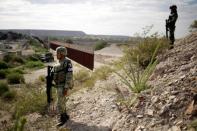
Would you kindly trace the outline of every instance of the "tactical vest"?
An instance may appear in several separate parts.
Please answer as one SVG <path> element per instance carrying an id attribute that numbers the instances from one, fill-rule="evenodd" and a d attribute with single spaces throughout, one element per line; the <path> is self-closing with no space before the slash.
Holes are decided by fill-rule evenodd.
<path id="1" fill-rule="evenodd" d="M 54 73 L 54 80 L 56 84 L 57 85 L 61 85 L 65 84 L 66 80 L 66 74 L 67 76 L 68 72 L 72 72 L 73 70 L 72 69 L 72 65 L 70 60 L 66 59 L 65 60 L 63 64 L 58 66 L 57 68 L 56 66 L 56 69 Z"/>

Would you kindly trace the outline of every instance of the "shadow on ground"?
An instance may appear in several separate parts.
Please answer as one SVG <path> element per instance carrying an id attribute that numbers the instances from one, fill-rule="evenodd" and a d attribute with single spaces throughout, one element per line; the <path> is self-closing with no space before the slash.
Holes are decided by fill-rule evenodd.
<path id="1" fill-rule="evenodd" d="M 71 120 L 70 120 L 62 127 L 69 129 L 71 131 L 111 131 L 112 129 L 108 127 L 105 127 L 99 126 L 100 127 L 92 125 L 88 125 L 84 123 L 78 123 Z"/>

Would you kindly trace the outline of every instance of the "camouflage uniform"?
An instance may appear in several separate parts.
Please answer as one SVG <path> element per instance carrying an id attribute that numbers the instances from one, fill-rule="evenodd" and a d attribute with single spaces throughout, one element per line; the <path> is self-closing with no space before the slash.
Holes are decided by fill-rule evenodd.
<path id="1" fill-rule="evenodd" d="M 176 5 L 172 5 L 171 7 L 170 5 L 171 13 L 169 16 L 167 25 L 170 33 L 170 39 L 171 43 L 169 44 L 173 45 L 175 40 L 174 34 L 175 30 L 175 26 L 176 28 L 175 24 L 178 17 L 177 10 L 175 9 L 177 9 Z"/>
<path id="2" fill-rule="evenodd" d="M 58 111 L 60 114 L 66 112 L 66 96 L 64 96 L 65 89 L 66 90 L 71 89 L 73 86 L 73 76 L 72 65 L 71 61 L 65 58 L 64 60 L 59 62 L 58 64 L 53 67 L 54 76 L 55 86 L 57 89 L 57 98 L 58 96 L 57 107 Z"/>
<path id="3" fill-rule="evenodd" d="M 72 88 L 73 86 L 73 75 L 72 64 L 70 60 L 66 59 L 67 51 L 65 47 L 59 47 L 56 49 L 57 55 L 58 60 L 59 58 L 59 63 L 53 67 L 53 71 L 54 75 L 53 78 L 55 82 L 55 86 L 57 89 L 57 99 L 58 97 L 57 106 L 57 110 L 60 114 L 59 124 L 56 126 L 62 126 L 69 118 L 69 117 L 66 112 L 66 94 L 64 94 L 67 90 Z"/>

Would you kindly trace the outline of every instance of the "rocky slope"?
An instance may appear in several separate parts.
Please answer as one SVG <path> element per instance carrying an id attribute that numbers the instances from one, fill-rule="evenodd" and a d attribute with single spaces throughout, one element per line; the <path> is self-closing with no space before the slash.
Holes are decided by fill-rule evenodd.
<path id="1" fill-rule="evenodd" d="M 150 83 L 154 88 L 143 92 L 140 96 L 138 102 L 130 109 L 124 112 L 123 113 L 123 117 L 119 120 L 118 124 L 113 127 L 114 130 L 129 130 L 142 131 L 146 130 L 151 131 L 175 131 L 188 130 L 187 126 L 190 122 L 196 118 L 196 109 L 197 77 L 197 32 L 195 32 L 185 38 L 180 40 L 175 43 L 174 49 L 168 51 L 160 56 L 159 57 L 159 63 L 156 67 L 154 74 L 152 75 Z M 126 123 L 120 125 L 124 120 Z"/>

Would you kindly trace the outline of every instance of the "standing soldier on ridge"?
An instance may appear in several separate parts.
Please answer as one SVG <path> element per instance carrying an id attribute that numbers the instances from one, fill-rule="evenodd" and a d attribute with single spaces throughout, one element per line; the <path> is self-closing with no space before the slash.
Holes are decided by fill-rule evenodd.
<path id="1" fill-rule="evenodd" d="M 61 126 L 64 125 L 69 118 L 68 114 L 66 112 L 66 97 L 68 89 L 72 89 L 73 85 L 73 74 L 72 65 L 71 61 L 66 58 L 67 54 L 67 50 L 66 48 L 61 46 L 56 49 L 57 58 L 59 61 L 59 63 L 53 67 L 53 71 L 54 75 L 55 86 L 57 89 L 57 110 L 60 115 L 59 118 L 59 122 L 57 126 Z"/>
<path id="2" fill-rule="evenodd" d="M 175 27 L 176 27 L 175 24 L 178 17 L 177 10 L 177 6 L 175 5 L 173 5 L 169 7 L 171 11 L 171 12 L 167 21 L 166 22 L 166 27 L 167 29 L 170 33 L 170 37 L 169 37 L 171 42 L 170 43 L 171 47 L 170 47 L 172 50 L 175 39 L 174 35 Z"/>

